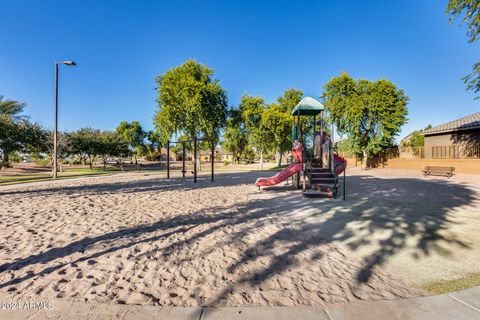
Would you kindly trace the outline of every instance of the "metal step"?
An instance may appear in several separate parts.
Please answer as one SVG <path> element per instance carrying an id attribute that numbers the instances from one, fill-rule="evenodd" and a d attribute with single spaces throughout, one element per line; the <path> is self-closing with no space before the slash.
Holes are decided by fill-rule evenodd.
<path id="1" fill-rule="evenodd" d="M 308 168 L 308 170 L 309 170 L 313 173 L 331 173 L 331 171 L 327 168 L 318 168 L 312 167 L 314 168 Z"/>
<path id="2" fill-rule="evenodd" d="M 312 183 L 311 185 L 310 183 L 310 188 L 314 190 L 327 191 L 333 191 L 334 187 L 335 188 L 335 184 L 331 183 Z M 338 188 L 341 186 L 338 184 L 336 186 Z"/>
<path id="3" fill-rule="evenodd" d="M 314 172 L 310 172 L 310 174 L 312 177 L 325 178 L 331 178 L 329 177 L 333 178 L 335 176 L 332 173 L 328 172 L 319 172 L 321 173 Z"/>
<path id="4" fill-rule="evenodd" d="M 304 197 L 308 197 L 325 198 L 333 198 L 333 192 L 318 191 L 309 189 L 304 191 L 303 194 Z"/>
<path id="5" fill-rule="evenodd" d="M 319 183 L 334 184 L 335 180 L 334 178 L 322 178 L 312 177 L 310 180 L 311 183 L 314 184 Z M 338 185 L 338 182 L 337 183 Z"/>

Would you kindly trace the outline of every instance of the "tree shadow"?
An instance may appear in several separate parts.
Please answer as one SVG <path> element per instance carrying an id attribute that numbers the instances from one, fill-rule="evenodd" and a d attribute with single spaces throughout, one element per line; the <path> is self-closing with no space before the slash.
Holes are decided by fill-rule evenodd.
<path id="1" fill-rule="evenodd" d="M 79 240 L 62 247 L 55 248 L 1 265 L 0 272 L 12 272 L 13 279 L 0 284 L 1 289 L 40 276 L 49 274 L 69 264 L 87 260 L 143 243 L 161 241 L 172 235 L 181 233 L 183 237 L 160 249 L 152 249 L 167 257 L 176 251 L 187 250 L 191 242 L 224 231 L 211 247 L 191 254 L 188 259 L 207 255 L 217 247 L 228 247 L 239 252 L 240 258 L 227 267 L 227 273 L 238 273 L 241 267 L 262 258 L 268 258 L 269 263 L 254 272 L 241 274 L 234 283 L 229 284 L 210 301 L 202 301 L 198 303 L 213 306 L 228 298 L 234 287 L 244 285 L 255 286 L 300 264 L 299 255 L 308 250 L 314 250 L 316 254 L 312 259 L 320 258 L 324 253 L 321 247 L 326 244 L 342 243 L 354 253 L 367 247 L 373 248 L 363 262 L 356 275 L 356 280 L 361 283 L 369 281 L 376 269 L 381 266 L 389 259 L 408 247 L 417 259 L 436 254 L 447 256 L 455 249 L 468 250 L 471 245 L 450 232 L 451 226 L 458 223 L 452 216 L 453 209 L 463 206 L 467 206 L 479 201 L 478 192 L 469 187 L 451 181 L 409 178 L 381 178 L 363 175 L 347 177 L 347 201 L 326 199 L 304 199 L 299 191 L 265 190 L 265 197 L 253 197 L 249 202 L 241 203 L 232 211 L 231 207 L 214 207 L 191 214 L 182 214 L 152 223 L 119 230 L 96 237 Z M 111 184 L 103 183 L 87 186 L 73 186 L 41 189 L 40 193 L 65 194 L 103 194 L 133 192 L 161 192 L 175 187 L 186 191 L 197 188 L 219 187 L 254 182 L 256 177 L 266 172 L 221 174 L 214 184 L 205 182 L 194 185 L 179 179 L 152 179 Z M 34 264 L 48 265 L 42 271 L 15 278 L 15 271 Z M 267 235 L 260 231 L 275 223 L 279 230 Z M 75 254 L 82 254 L 80 258 L 73 258 L 68 262 L 54 262 L 60 258 L 69 258 Z M 28 194 L 33 197 L 37 191 L 19 190 L 10 192 Z M 247 243 L 241 240 L 253 235 L 257 237 L 255 241 Z M 274 249 L 281 245 L 288 249 L 279 254 Z M 90 253 L 100 243 L 105 249 Z"/>
<path id="2" fill-rule="evenodd" d="M 71 181 L 59 181 L 59 185 L 52 187 L 43 187 L 39 185 L 33 189 L 20 186 L 4 186 L 4 191 L 0 191 L 0 195 L 14 195 L 22 194 L 26 196 L 35 195 L 40 192 L 44 195 L 58 195 L 67 196 L 76 195 L 80 196 L 91 195 L 107 195 L 119 193 L 125 194 L 129 193 L 150 192 L 161 192 L 175 189 L 179 189 L 183 191 L 206 188 L 231 186 L 241 184 L 250 184 L 253 176 L 261 176 L 269 173 L 257 171 L 259 172 L 218 173 L 214 182 L 210 181 L 210 174 L 200 174 L 197 178 L 197 183 L 193 183 L 193 176 L 181 177 L 173 177 L 166 179 L 166 173 L 158 174 L 143 173 L 139 179 L 130 180 L 128 175 L 124 176 L 126 181 L 105 182 L 95 183 L 95 181 L 90 181 L 86 184 L 79 180 L 75 185 L 63 185 Z"/>

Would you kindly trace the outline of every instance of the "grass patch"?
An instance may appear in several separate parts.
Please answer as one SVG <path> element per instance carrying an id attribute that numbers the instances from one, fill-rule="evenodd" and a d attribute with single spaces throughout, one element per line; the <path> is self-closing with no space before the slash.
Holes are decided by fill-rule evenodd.
<path id="1" fill-rule="evenodd" d="M 451 292 L 469 288 L 477 286 L 480 286 L 480 272 L 478 273 L 471 274 L 467 276 L 467 277 L 455 280 L 435 282 L 430 283 L 423 286 L 423 289 L 429 293 L 434 295 L 443 294 Z"/>
<path id="2" fill-rule="evenodd" d="M 116 171 L 121 171 L 121 169 L 116 167 L 107 166 L 104 172 L 103 167 L 93 167 L 91 170 L 89 167 L 81 168 L 66 168 L 64 172 L 65 173 L 98 173 Z"/>
<path id="3" fill-rule="evenodd" d="M 88 168 L 74 168 L 72 169 L 68 169 L 63 172 L 59 172 L 58 175 L 57 180 L 69 179 L 74 178 L 85 176 L 108 175 L 120 171 L 119 169 L 115 168 L 108 168 L 104 172 L 102 168 L 94 168 L 92 171 Z M 46 173 L 41 173 L 25 175 L 12 175 L 0 176 L 0 185 L 6 185 L 26 183 L 34 182 L 47 181 L 52 180 L 50 172 Z"/>
<path id="4" fill-rule="evenodd" d="M 287 168 L 289 164 L 283 164 L 285 165 L 276 166 L 269 169 L 268 170 L 280 171 L 286 168 L 286 166 Z"/>

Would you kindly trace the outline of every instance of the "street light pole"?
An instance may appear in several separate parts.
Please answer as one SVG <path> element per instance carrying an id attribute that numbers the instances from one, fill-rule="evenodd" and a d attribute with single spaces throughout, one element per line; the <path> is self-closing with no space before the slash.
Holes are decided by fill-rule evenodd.
<path id="1" fill-rule="evenodd" d="M 57 143 L 58 121 L 58 62 L 55 62 L 55 100 L 54 121 L 54 141 L 53 162 L 53 178 L 56 179 L 57 177 Z"/>
<path id="2" fill-rule="evenodd" d="M 76 66 L 76 62 L 69 60 L 65 60 L 67 61 L 55 62 L 55 99 L 54 122 L 54 136 L 53 165 L 53 173 L 52 177 L 55 179 L 57 178 L 57 174 L 58 170 L 57 171 L 58 157 L 57 145 L 58 133 L 58 64 L 63 64 L 71 66 Z"/>

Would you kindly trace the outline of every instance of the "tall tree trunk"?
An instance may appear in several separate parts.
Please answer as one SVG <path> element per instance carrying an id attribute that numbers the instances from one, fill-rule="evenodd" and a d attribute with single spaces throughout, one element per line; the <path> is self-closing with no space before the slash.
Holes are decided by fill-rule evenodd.
<path id="1" fill-rule="evenodd" d="M 138 155 L 134 154 L 135 164 L 137 167 L 138 163 L 137 156 Z"/>
<path id="2" fill-rule="evenodd" d="M 276 165 L 278 168 L 281 164 L 281 152 L 279 147 L 277 147 L 276 150 L 275 158 L 276 160 Z"/>
<path id="3" fill-rule="evenodd" d="M 89 156 L 89 164 L 90 170 L 93 170 L 93 157 Z"/>
<path id="4" fill-rule="evenodd" d="M 260 151 L 260 167 L 263 172 L 264 165 L 263 152 L 263 148 L 261 148 Z"/>
<path id="5" fill-rule="evenodd" d="M 362 169 L 364 170 L 368 168 L 368 154 L 365 150 L 363 153 Z"/>
<path id="6" fill-rule="evenodd" d="M 106 171 L 106 160 L 104 157 L 103 162 L 103 171 Z"/>

